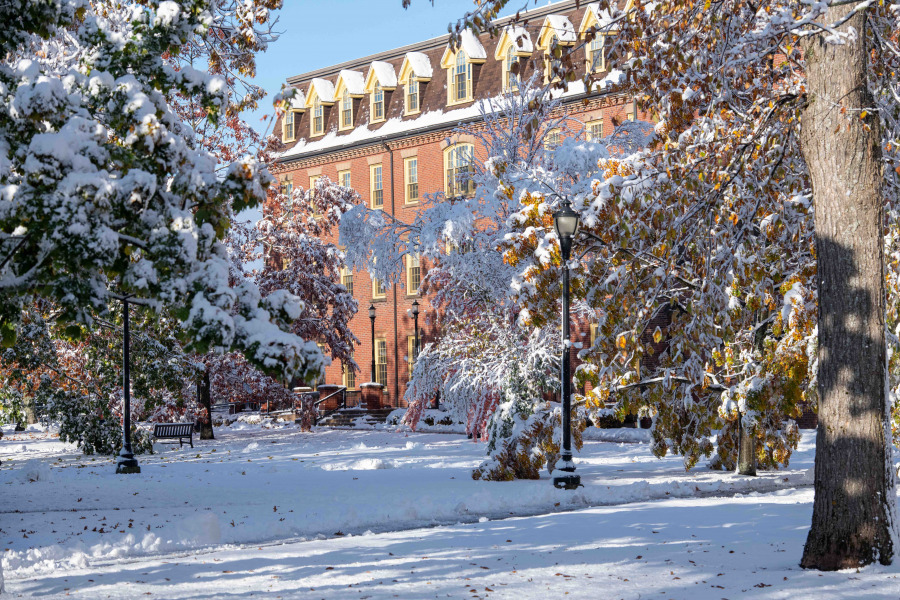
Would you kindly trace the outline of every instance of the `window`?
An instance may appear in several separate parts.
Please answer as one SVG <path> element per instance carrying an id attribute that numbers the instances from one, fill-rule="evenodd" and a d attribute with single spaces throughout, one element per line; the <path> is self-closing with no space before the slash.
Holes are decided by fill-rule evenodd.
<path id="1" fill-rule="evenodd" d="M 604 51 L 606 36 L 598 35 L 588 44 L 587 51 L 587 56 L 590 72 L 598 72 L 605 69 Z"/>
<path id="2" fill-rule="evenodd" d="M 563 47 L 559 43 L 558 35 L 552 34 L 547 47 L 546 54 L 545 82 L 554 81 L 558 79 L 563 67 L 562 58 Z"/>
<path id="3" fill-rule="evenodd" d="M 629 121 L 635 121 L 636 119 L 637 108 L 636 107 L 636 101 L 632 101 L 630 105 L 626 110 L 626 119 Z"/>
<path id="4" fill-rule="evenodd" d="M 554 128 L 546 132 L 544 139 L 544 146 L 546 150 L 552 150 L 556 148 L 560 145 L 561 139 L 561 132 L 559 128 Z"/>
<path id="5" fill-rule="evenodd" d="M 597 332 L 598 326 L 595 322 L 590 325 L 590 343 L 592 348 L 596 342 Z"/>
<path id="6" fill-rule="evenodd" d="M 407 336 L 407 356 L 409 375 L 411 379 L 415 363 L 421 350 L 421 337 L 420 335 L 418 347 L 416 344 L 416 340 L 415 335 Z"/>
<path id="7" fill-rule="evenodd" d="M 387 377 L 387 347 L 385 339 L 377 339 L 375 342 L 376 368 L 376 382 L 386 387 Z"/>
<path id="8" fill-rule="evenodd" d="M 354 370 L 349 366 L 351 365 L 345 363 L 343 366 L 343 375 L 342 380 L 343 386 L 350 390 L 356 389 L 356 374 Z M 353 359 L 353 355 L 351 352 L 351 359 Z"/>
<path id="9" fill-rule="evenodd" d="M 370 166 L 371 207 L 375 209 L 383 208 L 384 203 L 383 192 L 382 165 L 380 164 Z"/>
<path id="10" fill-rule="evenodd" d="M 321 175 L 317 175 L 315 176 L 311 176 L 309 180 L 309 204 L 314 216 L 319 216 L 320 213 L 316 201 L 317 193 L 316 188 L 316 184 L 318 180 L 323 176 Z"/>
<path id="11" fill-rule="evenodd" d="M 344 187 L 351 188 L 351 174 L 350 170 L 346 170 L 338 172 L 338 180 L 340 185 Z"/>
<path id="12" fill-rule="evenodd" d="M 348 293 L 352 295 L 353 293 L 353 272 L 345 267 L 341 269 L 341 284 L 346 288 Z"/>
<path id="13" fill-rule="evenodd" d="M 406 256 L 406 271 L 407 295 L 417 295 L 421 281 L 420 259 L 418 255 L 410 254 Z"/>
<path id="14" fill-rule="evenodd" d="M 376 83 L 374 90 L 371 96 L 371 122 L 379 122 L 384 120 L 385 116 L 384 91 L 382 87 L 379 83 Z"/>
<path id="15" fill-rule="evenodd" d="M 323 135 L 324 131 L 324 107 L 318 97 L 315 97 L 313 104 L 313 117 L 310 122 L 311 130 L 311 136 Z"/>
<path id="16" fill-rule="evenodd" d="M 281 187 L 281 193 L 287 197 L 286 203 L 290 206 L 292 193 L 293 193 L 293 184 L 292 180 L 290 176 L 286 176 L 282 182 Z"/>
<path id="17" fill-rule="evenodd" d="M 603 123 L 602 118 L 598 120 L 590 121 L 586 123 L 586 131 L 588 139 L 594 141 L 599 140 L 603 138 Z"/>
<path id="18" fill-rule="evenodd" d="M 513 91 L 518 90 L 519 86 L 518 66 L 519 60 L 514 45 L 510 45 L 507 50 L 504 62 L 504 89 L 508 91 Z"/>
<path id="19" fill-rule="evenodd" d="M 350 129 L 353 125 L 353 99 L 351 98 L 348 90 L 344 89 L 341 100 L 341 121 L 340 130 Z"/>
<path id="20" fill-rule="evenodd" d="M 414 157 L 405 159 L 404 164 L 405 192 L 406 192 L 405 201 L 408 204 L 417 203 L 419 198 L 417 163 L 417 158 Z"/>
<path id="21" fill-rule="evenodd" d="M 372 278 L 372 298 L 375 299 L 385 298 L 386 294 L 386 291 L 381 280 L 377 278 Z"/>
<path id="22" fill-rule="evenodd" d="M 411 77 L 406 86 L 406 91 L 405 95 L 406 101 L 406 114 L 419 113 L 419 82 Z"/>
<path id="23" fill-rule="evenodd" d="M 295 140 L 295 112 L 289 108 L 285 111 L 282 123 L 283 129 L 283 142 L 287 142 Z"/>
<path id="24" fill-rule="evenodd" d="M 457 54 L 454 62 L 449 69 L 449 77 L 450 81 L 449 92 L 450 93 L 449 104 L 453 104 L 467 101 L 472 99 L 471 83 L 472 77 L 472 69 L 464 51 L 460 50 Z"/>
<path id="25" fill-rule="evenodd" d="M 474 172 L 473 166 L 474 154 L 473 146 L 469 144 L 457 144 L 445 150 L 445 163 L 446 183 L 445 192 L 448 197 L 454 197 L 470 195 L 474 194 L 475 186 L 473 178 Z"/>

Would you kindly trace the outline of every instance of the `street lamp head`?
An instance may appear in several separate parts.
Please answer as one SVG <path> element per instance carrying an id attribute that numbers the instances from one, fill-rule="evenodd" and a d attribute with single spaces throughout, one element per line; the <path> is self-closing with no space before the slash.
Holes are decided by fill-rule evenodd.
<path id="1" fill-rule="evenodd" d="M 565 198 L 559 210 L 555 212 L 553 216 L 554 222 L 554 228 L 560 239 L 565 238 L 571 238 L 575 236 L 579 229 L 580 223 L 580 217 L 578 213 L 572 209 L 569 200 Z"/>
<path id="2" fill-rule="evenodd" d="M 562 256 L 565 261 L 569 260 L 574 237 L 579 230 L 580 220 L 579 214 L 572 209 L 568 199 L 564 199 L 560 209 L 554 213 L 553 217 L 554 221 L 554 229 L 559 237 Z"/>
<path id="3" fill-rule="evenodd" d="M 371 303 L 369 308 L 368 310 L 370 319 L 374 320 L 376 316 L 376 310 L 374 304 L 375 303 Z"/>
<path id="4" fill-rule="evenodd" d="M 415 317 L 419 314 L 419 305 L 416 299 L 412 304 L 411 314 Z"/>

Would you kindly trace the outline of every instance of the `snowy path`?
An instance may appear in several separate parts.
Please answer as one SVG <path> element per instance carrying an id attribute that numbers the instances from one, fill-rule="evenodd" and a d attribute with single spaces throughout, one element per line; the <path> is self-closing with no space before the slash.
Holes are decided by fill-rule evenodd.
<path id="1" fill-rule="evenodd" d="M 486 519 L 532 516 L 523 526 L 542 529 L 552 513 L 586 514 L 583 508 L 660 500 L 691 498 L 685 508 L 726 502 L 722 497 L 807 486 L 811 482 L 812 436 L 803 441 L 789 468 L 750 479 L 701 468 L 686 474 L 679 458 L 655 459 L 644 444 L 589 441 L 578 458 L 585 487 L 575 492 L 555 490 L 548 480 L 499 483 L 471 481 L 470 470 L 482 460 L 484 447 L 457 435 L 409 434 L 386 431 L 319 431 L 305 435 L 292 428 L 222 430 L 217 440 L 140 458 L 143 471 L 139 476 L 116 476 L 111 459 L 83 457 L 75 449 L 47 436 L 33 434 L 7 435 L 0 443 L 0 538 L 3 564 L 10 590 L 44 595 L 58 572 L 99 574 L 125 567 L 127 573 L 168 570 L 166 563 L 196 563 L 232 560 L 241 553 L 227 548 L 250 547 L 275 561 L 280 560 L 273 544 L 290 543 L 296 557 L 343 552 L 351 555 L 357 542 L 362 553 L 371 540 L 433 539 L 441 531 L 488 531 L 496 525 L 460 525 Z M 810 518 L 805 516 L 793 525 L 804 534 Z M 592 528 L 584 534 L 607 536 L 607 532 Z M 96 590 L 83 597 L 103 597 Z M 288 594 L 307 597 L 294 588 Z"/>
<path id="2" fill-rule="evenodd" d="M 797 567 L 811 511 L 811 490 L 783 490 L 772 494 L 750 497 L 665 500 L 476 523 L 281 544 L 222 549 L 190 555 L 145 558 L 11 582 L 12 593 L 45 598 L 101 598 L 232 599 L 249 597 L 341 600 L 345 599 L 506 598 L 519 600 L 552 598 L 733 600 L 741 598 L 820 600 L 843 598 L 878 600 L 900 597 L 900 569 L 876 567 L 861 572 L 820 573 L 803 571 Z"/>

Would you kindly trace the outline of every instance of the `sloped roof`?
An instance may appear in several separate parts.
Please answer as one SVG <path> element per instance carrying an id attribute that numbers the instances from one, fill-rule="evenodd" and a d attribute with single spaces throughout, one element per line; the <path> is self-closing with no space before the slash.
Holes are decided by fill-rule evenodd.
<path id="1" fill-rule="evenodd" d="M 323 78 L 313 78 L 307 91 L 306 106 L 309 107 L 313 97 L 318 96 L 319 100 L 324 103 L 333 103 L 335 88 L 333 83 Z"/>
<path id="2" fill-rule="evenodd" d="M 365 77 L 361 72 L 350 70 L 341 70 L 338 79 L 336 87 L 336 92 L 341 91 L 341 87 L 346 88 L 350 95 L 360 96 L 365 93 Z"/>
<path id="3" fill-rule="evenodd" d="M 397 76 L 394 68 L 390 63 L 382 61 L 372 61 L 369 72 L 366 78 L 366 89 L 370 87 L 373 76 L 383 88 L 395 88 L 397 84 Z"/>
<path id="4" fill-rule="evenodd" d="M 433 74 L 433 71 L 431 63 L 427 55 L 421 52 L 408 52 L 405 56 L 403 65 L 406 66 L 408 64 L 414 76 L 420 78 L 431 78 Z M 404 69 L 401 66 L 401 71 Z"/>

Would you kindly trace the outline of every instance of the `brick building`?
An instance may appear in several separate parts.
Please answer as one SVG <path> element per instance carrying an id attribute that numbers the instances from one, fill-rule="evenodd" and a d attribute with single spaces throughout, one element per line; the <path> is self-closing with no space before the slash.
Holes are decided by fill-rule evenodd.
<path id="1" fill-rule="evenodd" d="M 463 33 L 460 48 L 451 50 L 447 35 L 287 78 L 288 83 L 300 91 L 291 108 L 275 126 L 287 147 L 279 159 L 278 177 L 283 186 L 308 188 L 321 176 L 356 189 L 371 208 L 389 211 L 392 216 L 407 222 L 415 215 L 424 194 L 442 191 L 451 197 L 472 192 L 464 177 L 469 161 L 482 158 L 476 139 L 452 133 L 461 123 L 476 126 L 481 117 L 477 102 L 515 90 L 518 83 L 540 69 L 546 82 L 555 60 L 549 49 L 560 45 L 572 60 L 580 77 L 588 70 L 595 81 L 602 81 L 615 67 L 615 57 L 609 54 L 606 36 L 593 34 L 606 18 L 597 5 L 568 0 L 524 12 L 517 24 L 502 19 L 500 37 Z M 361 306 L 351 325 L 361 343 L 353 356 L 362 370 L 353 376 L 336 363 L 326 370 L 325 383 L 357 390 L 359 384 L 371 380 L 371 359 L 374 342 L 377 381 L 386 386 L 385 403 L 401 407 L 410 372 L 410 357 L 415 357 L 413 320 L 409 314 L 412 303 L 418 299 L 421 344 L 431 341 L 440 333 L 430 328 L 430 303 L 416 292 L 427 263 L 407 256 L 404 283 L 386 289 L 364 272 L 346 273 L 341 277 Z M 636 118 L 634 103 L 608 86 L 587 91 L 581 81 L 575 81 L 562 96 L 567 128 L 589 138 L 606 136 L 617 121 Z M 367 308 L 373 304 L 376 312 L 374 341 Z"/>

